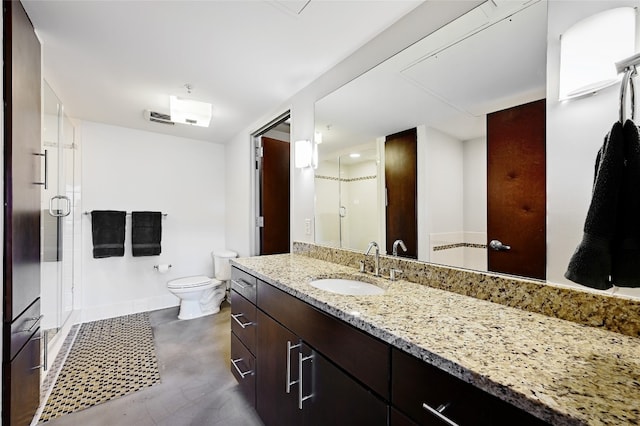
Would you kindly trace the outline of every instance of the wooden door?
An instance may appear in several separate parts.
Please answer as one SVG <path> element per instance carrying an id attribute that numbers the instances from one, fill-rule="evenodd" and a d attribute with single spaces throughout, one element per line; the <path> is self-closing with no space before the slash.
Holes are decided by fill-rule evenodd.
<path id="1" fill-rule="evenodd" d="M 262 136 L 262 143 L 263 150 L 262 165 L 261 192 L 261 206 L 260 213 L 263 218 L 263 225 L 260 231 L 260 255 L 288 253 L 290 249 L 290 143 Z"/>
<path id="2" fill-rule="evenodd" d="M 488 248 L 488 267 L 490 271 L 542 279 L 546 278 L 546 127 L 545 99 L 489 114 L 487 118 L 487 238 L 489 242 L 495 240 L 510 248 L 499 250 Z"/>
<path id="3" fill-rule="evenodd" d="M 407 252 L 399 251 L 399 255 L 417 259 L 417 132 L 415 128 L 394 134 L 386 137 L 385 148 L 385 176 L 387 204 L 386 209 L 386 250 L 388 254 L 392 253 L 393 242 L 398 239 L 403 240 L 407 248 Z"/>
<path id="4" fill-rule="evenodd" d="M 300 339 L 293 333 L 259 310 L 257 314 L 257 322 L 256 391 L 257 395 L 256 408 L 259 415 L 266 426 L 295 425 L 301 424 L 301 413 L 298 407 L 298 388 L 296 384 L 291 385 L 288 394 L 286 390 L 287 378 L 294 382 L 298 379 L 298 350 L 294 348 L 288 352 L 288 342 L 292 345 L 297 345 Z M 288 359 L 290 363 L 289 375 L 287 377 L 287 363 Z"/>
<path id="5" fill-rule="evenodd" d="M 39 332 L 40 310 L 40 229 L 41 159 L 39 155 L 41 142 L 41 85 L 40 46 L 30 21 L 20 2 L 4 1 L 3 6 L 3 49 L 4 71 L 3 75 L 4 121 L 4 248 L 3 363 L 2 423 L 6 425 L 28 425 L 37 409 L 39 401 L 39 367 L 40 355 Z"/>

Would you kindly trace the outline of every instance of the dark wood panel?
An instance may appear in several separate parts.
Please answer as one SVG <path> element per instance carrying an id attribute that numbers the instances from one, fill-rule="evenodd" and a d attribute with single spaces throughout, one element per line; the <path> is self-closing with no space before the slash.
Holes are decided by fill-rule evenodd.
<path id="1" fill-rule="evenodd" d="M 414 422 L 402 413 L 392 406 L 390 409 L 390 423 L 389 421 L 390 426 L 418 426 L 418 424 Z"/>
<path id="2" fill-rule="evenodd" d="M 385 148 L 385 182 L 387 194 L 386 221 L 386 252 L 391 254 L 393 242 L 398 239 L 403 240 L 407 248 L 407 252 L 399 251 L 398 255 L 413 258 L 417 258 L 417 140 L 417 132 L 415 128 L 394 134 L 386 137 Z"/>
<path id="3" fill-rule="evenodd" d="M 231 290 L 231 330 L 243 343 L 251 352 L 254 356 L 256 352 L 256 307 L 249 301 L 240 295 L 235 290 Z"/>
<path id="4" fill-rule="evenodd" d="M 9 423 L 2 423 L 12 426 L 26 426 L 30 424 L 39 404 L 40 376 L 39 372 L 40 356 L 40 341 L 34 338 L 32 338 L 14 360 L 11 364 L 10 371 L 10 389 L 8 393 L 10 396 L 10 412 L 11 414 Z M 37 332 L 39 336 L 40 331 L 38 328 Z"/>
<path id="5" fill-rule="evenodd" d="M 41 173 L 41 104 L 40 46 L 30 21 L 21 3 L 17 1 L 3 1 L 3 58 L 4 140 L 4 193 L 5 205 L 4 214 L 3 349 L 2 425 L 29 425 L 38 407 L 40 378 L 40 340 L 24 340 L 36 337 L 30 331 L 20 332 L 24 328 L 39 327 L 31 318 L 39 318 L 39 303 L 35 304 L 40 294 L 40 215 Z"/>
<path id="6" fill-rule="evenodd" d="M 261 215 L 264 219 L 264 226 L 260 229 L 261 242 L 260 255 L 286 253 L 290 252 L 290 143 L 262 136 L 263 151 L 262 166 Z"/>
<path id="7" fill-rule="evenodd" d="M 250 404 L 255 407 L 256 401 L 256 359 L 237 337 L 232 332 L 231 337 L 231 343 L 230 354 L 231 358 L 230 365 L 230 370 L 238 382 L 242 393 Z"/>
<path id="8" fill-rule="evenodd" d="M 488 270 L 541 279 L 546 279 L 546 100 L 542 100 L 488 114 L 487 119 L 487 240 L 498 240 L 512 248 L 507 251 L 496 251 L 488 248 Z"/>
<path id="9" fill-rule="evenodd" d="M 301 413 L 297 405 L 298 393 L 297 385 L 292 385 L 289 393 L 286 392 L 287 374 L 287 342 L 294 345 L 299 343 L 299 337 L 262 312 L 258 310 L 257 361 L 257 403 L 256 408 L 259 415 L 266 426 L 284 426 L 301 424 Z M 298 381 L 297 352 L 294 348 L 290 355 L 291 367 L 289 380 Z"/>
<path id="10" fill-rule="evenodd" d="M 257 279 L 251 275 L 235 267 L 232 267 L 232 275 L 231 288 L 251 302 L 255 303 L 256 299 L 256 295 Z"/>
<path id="11" fill-rule="evenodd" d="M 40 315 L 40 298 L 39 298 L 27 308 L 24 313 L 11 323 L 10 328 L 10 343 L 9 360 L 13 360 L 16 355 L 23 347 L 34 335 L 39 328 L 41 318 Z"/>
<path id="12" fill-rule="evenodd" d="M 432 425 L 446 425 L 443 421 L 422 406 L 426 403 L 433 408 L 446 407 L 441 412 L 444 416 L 461 425 L 496 426 L 517 425 L 521 426 L 532 425 L 545 425 L 546 423 L 515 407 L 449 374 L 414 357 L 394 348 L 392 352 L 392 377 L 391 392 L 393 405 L 419 424 Z"/>
<path id="13" fill-rule="evenodd" d="M 319 311 L 308 304 L 258 279 L 258 308 L 269 314 L 296 334 L 303 337 L 305 341 L 385 399 L 389 400 L 390 350 L 388 345 L 372 337 L 341 321 Z"/>
<path id="14" fill-rule="evenodd" d="M 312 354 L 313 358 L 307 362 L 311 367 L 311 375 L 305 369 L 303 385 L 309 384 L 305 388 L 304 396 L 312 394 L 311 398 L 303 402 L 303 425 L 324 426 L 328 425 L 343 426 L 361 425 L 374 426 L 386 426 L 388 422 L 387 418 L 388 408 L 385 402 L 344 373 L 318 352 L 313 351 Z M 312 351 L 306 349 L 305 355 Z"/>

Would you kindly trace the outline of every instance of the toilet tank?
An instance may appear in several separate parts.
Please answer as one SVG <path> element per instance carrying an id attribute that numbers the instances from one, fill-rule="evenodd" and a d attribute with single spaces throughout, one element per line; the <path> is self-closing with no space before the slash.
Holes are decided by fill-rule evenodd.
<path id="1" fill-rule="evenodd" d="M 222 281 L 231 280 L 231 270 L 229 260 L 230 259 L 237 257 L 237 253 L 229 250 L 221 250 L 212 252 L 214 263 L 214 270 L 216 279 Z"/>

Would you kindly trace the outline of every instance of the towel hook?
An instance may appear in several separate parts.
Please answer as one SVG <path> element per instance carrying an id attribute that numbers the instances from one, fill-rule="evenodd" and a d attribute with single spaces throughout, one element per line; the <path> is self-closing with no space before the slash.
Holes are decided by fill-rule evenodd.
<path id="1" fill-rule="evenodd" d="M 624 69 L 624 74 L 621 85 L 620 96 L 619 117 L 620 123 L 624 124 L 626 120 L 626 116 L 625 111 L 627 95 L 627 86 L 629 86 L 630 96 L 631 116 L 631 120 L 635 120 L 635 90 L 633 77 L 637 75 L 636 65 L 631 65 Z"/>

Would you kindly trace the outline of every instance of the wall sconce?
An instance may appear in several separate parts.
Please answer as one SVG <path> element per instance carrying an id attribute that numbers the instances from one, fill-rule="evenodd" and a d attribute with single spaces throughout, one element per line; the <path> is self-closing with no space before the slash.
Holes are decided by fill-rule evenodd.
<path id="1" fill-rule="evenodd" d="M 310 167 L 317 168 L 318 158 L 318 151 L 317 144 L 309 140 L 299 140 L 295 142 L 294 150 L 295 158 L 295 168 L 305 168 Z"/>
<path id="2" fill-rule="evenodd" d="M 559 100 L 565 100 L 595 93 L 600 90 L 616 83 L 620 80 L 614 63 L 633 55 L 636 51 L 636 10 L 632 7 L 622 7 L 604 11 L 591 16 L 576 23 L 561 35 L 560 46 L 561 50 Z"/>

